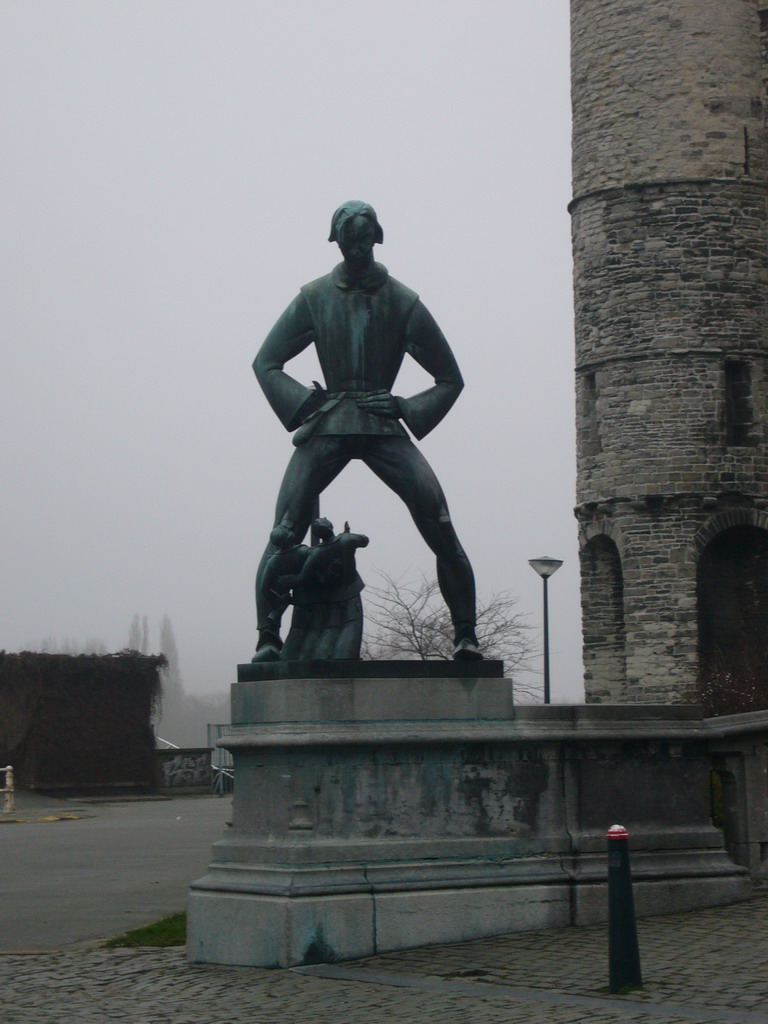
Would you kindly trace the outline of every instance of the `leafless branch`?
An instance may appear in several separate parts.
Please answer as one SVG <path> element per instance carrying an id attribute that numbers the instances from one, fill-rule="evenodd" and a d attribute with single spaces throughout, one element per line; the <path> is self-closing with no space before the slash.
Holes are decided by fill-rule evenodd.
<path id="1" fill-rule="evenodd" d="M 454 643 L 453 628 L 449 613 L 442 600 L 437 581 L 422 575 L 415 580 L 396 579 L 382 571 L 377 571 L 382 585 L 367 587 L 364 593 L 366 622 L 362 653 L 363 658 L 382 660 L 401 660 L 411 658 L 422 660 L 451 660 Z M 527 663 L 534 651 L 529 625 L 515 609 L 518 599 L 505 590 L 477 603 L 477 636 L 485 657 L 504 661 L 506 674 L 510 675 Z M 523 687 L 520 694 L 531 697 L 535 694 Z"/>

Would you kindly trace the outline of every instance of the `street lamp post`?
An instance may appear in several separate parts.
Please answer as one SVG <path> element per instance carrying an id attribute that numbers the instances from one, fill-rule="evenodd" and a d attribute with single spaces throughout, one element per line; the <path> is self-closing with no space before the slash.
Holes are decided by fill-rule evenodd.
<path id="1" fill-rule="evenodd" d="M 543 628 L 544 650 L 544 704 L 551 703 L 550 682 L 549 647 L 548 593 L 548 580 L 563 564 L 562 560 L 544 557 L 529 560 L 529 565 L 543 578 Z"/>

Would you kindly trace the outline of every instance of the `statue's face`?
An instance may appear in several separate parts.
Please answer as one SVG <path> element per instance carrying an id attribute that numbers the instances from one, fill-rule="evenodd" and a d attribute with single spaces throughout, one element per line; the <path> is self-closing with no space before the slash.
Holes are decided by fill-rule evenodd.
<path id="1" fill-rule="evenodd" d="M 376 234 L 375 224 L 367 217 L 356 214 L 345 222 L 340 233 L 339 245 L 346 262 L 353 267 L 364 267 L 369 264 Z"/>

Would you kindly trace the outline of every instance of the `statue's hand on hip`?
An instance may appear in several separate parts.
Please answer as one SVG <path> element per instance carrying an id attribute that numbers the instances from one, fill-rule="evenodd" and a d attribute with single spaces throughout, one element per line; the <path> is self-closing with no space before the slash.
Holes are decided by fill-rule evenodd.
<path id="1" fill-rule="evenodd" d="M 387 389 L 379 389 L 356 399 L 358 407 L 383 417 L 392 418 L 400 418 L 400 409 L 397 401 Z"/>

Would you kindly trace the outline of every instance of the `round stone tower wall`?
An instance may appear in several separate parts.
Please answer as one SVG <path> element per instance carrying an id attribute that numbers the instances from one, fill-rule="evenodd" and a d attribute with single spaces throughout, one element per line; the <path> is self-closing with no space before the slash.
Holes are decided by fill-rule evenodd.
<path id="1" fill-rule="evenodd" d="M 573 226 L 578 442 L 577 515 L 580 529 L 586 700 L 672 702 L 697 700 L 704 675 L 731 678 L 768 630 L 765 543 L 768 532 L 768 451 L 766 447 L 768 272 L 763 57 L 767 19 L 756 0 L 572 0 Z"/>

